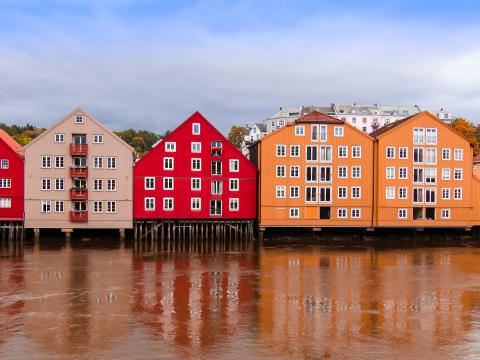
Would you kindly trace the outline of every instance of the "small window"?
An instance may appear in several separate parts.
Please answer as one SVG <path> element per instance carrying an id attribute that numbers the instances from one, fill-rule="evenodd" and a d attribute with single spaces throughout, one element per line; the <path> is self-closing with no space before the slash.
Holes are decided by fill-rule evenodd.
<path id="1" fill-rule="evenodd" d="M 103 191 L 103 179 L 93 179 L 93 191 Z"/>
<path id="2" fill-rule="evenodd" d="M 199 178 L 192 178 L 191 181 L 191 190 L 194 191 L 200 191 L 201 189 L 201 179 Z"/>
<path id="3" fill-rule="evenodd" d="M 406 219 L 407 217 L 407 209 L 403 208 L 402 209 L 398 209 L 398 219 Z"/>
<path id="4" fill-rule="evenodd" d="M 52 190 L 51 189 L 51 179 L 49 178 L 43 178 L 41 181 L 41 190 L 46 191 Z"/>
<path id="5" fill-rule="evenodd" d="M 361 146 L 352 146 L 352 158 L 361 158 Z"/>
<path id="6" fill-rule="evenodd" d="M 441 209 L 441 218 L 444 219 L 450 219 L 450 209 Z"/>
<path id="7" fill-rule="evenodd" d="M 212 141 L 211 144 L 211 152 L 212 156 L 221 156 L 222 154 L 223 143 L 220 141 Z"/>
<path id="8" fill-rule="evenodd" d="M 442 151 L 442 160 L 447 160 L 445 161 L 451 160 L 451 149 L 449 148 L 443 148 Z"/>
<path id="9" fill-rule="evenodd" d="M 290 157 L 299 157 L 300 155 L 300 146 L 298 145 L 290 145 Z"/>
<path id="10" fill-rule="evenodd" d="M 338 178 L 347 178 L 348 176 L 348 167 L 346 166 L 338 166 Z"/>
<path id="11" fill-rule="evenodd" d="M 391 146 L 387 147 L 386 148 L 386 158 L 389 159 L 395 159 L 395 147 L 389 147 Z"/>
<path id="12" fill-rule="evenodd" d="M 463 169 L 459 168 L 461 169 L 456 168 L 455 170 L 454 168 L 454 180 L 463 180 Z"/>
<path id="13" fill-rule="evenodd" d="M 406 147 L 399 147 L 399 159 L 408 159 L 408 148 Z"/>
<path id="14" fill-rule="evenodd" d="M 55 168 L 64 168 L 64 156 L 55 156 Z"/>
<path id="15" fill-rule="evenodd" d="M 43 213 L 47 213 L 51 212 L 51 201 L 47 200 L 43 200 L 41 203 L 41 212 Z"/>
<path id="16" fill-rule="evenodd" d="M 11 199 L 9 198 L 1 198 L 0 201 L 0 208 L 11 208 Z"/>
<path id="17" fill-rule="evenodd" d="M 57 213 L 63 213 L 64 211 L 64 201 L 55 201 L 55 207 L 54 211 Z"/>
<path id="18" fill-rule="evenodd" d="M 117 190 L 116 183 L 117 185 L 116 180 L 117 179 L 107 179 L 107 189 L 105 190 L 110 191 L 115 191 Z"/>
<path id="19" fill-rule="evenodd" d="M 361 197 L 361 187 L 355 186 L 353 187 L 351 187 L 351 198 L 354 199 L 360 199 Z"/>
<path id="20" fill-rule="evenodd" d="M 338 199 L 347 199 L 348 195 L 348 192 L 347 187 L 338 187 L 337 191 L 337 195 Z"/>
<path id="21" fill-rule="evenodd" d="M 155 198 L 151 197 L 148 197 L 144 199 L 145 209 L 145 211 L 154 211 L 155 209 Z"/>
<path id="22" fill-rule="evenodd" d="M 170 157 L 165 157 L 164 160 L 164 170 L 173 170 L 174 168 L 174 158 Z"/>
<path id="23" fill-rule="evenodd" d="M 337 137 L 343 137 L 344 135 L 344 128 L 340 126 L 336 126 L 335 128 L 334 126 L 334 136 Z"/>
<path id="24" fill-rule="evenodd" d="M 235 159 L 231 159 L 229 162 L 229 168 L 230 172 L 239 172 L 239 160 Z"/>
<path id="25" fill-rule="evenodd" d="M 355 219 L 361 218 L 361 209 L 359 208 L 352 208 L 351 211 L 351 218 L 357 218 Z"/>
<path id="26" fill-rule="evenodd" d="M 398 199 L 403 199 L 403 200 L 407 199 L 408 195 L 407 194 L 407 188 L 405 187 L 399 187 L 398 190 Z"/>
<path id="27" fill-rule="evenodd" d="M 303 126 L 295 126 L 295 136 L 304 136 L 305 134 L 305 127 Z"/>
<path id="28" fill-rule="evenodd" d="M 347 158 L 348 156 L 348 146 L 339 146 L 338 149 L 338 157 L 341 158 Z"/>
<path id="29" fill-rule="evenodd" d="M 174 199 L 170 197 L 163 199 L 163 210 L 166 211 L 173 211 L 174 207 Z"/>
<path id="30" fill-rule="evenodd" d="M 96 213 L 103 213 L 103 202 L 101 201 L 94 201 L 93 204 L 93 212 Z"/>
<path id="31" fill-rule="evenodd" d="M 395 167 L 386 167 L 386 179 L 395 179 Z"/>
<path id="32" fill-rule="evenodd" d="M 293 166 L 290 166 L 290 177 L 293 178 L 299 178 L 300 174 L 299 166 L 297 165 Z"/>
<path id="33" fill-rule="evenodd" d="M 0 181 L 0 188 L 11 188 L 11 179 L 9 178 L 1 178 Z"/>
<path id="34" fill-rule="evenodd" d="M 281 178 L 286 177 L 285 170 L 285 165 L 276 165 L 276 176 L 277 178 Z"/>
<path id="35" fill-rule="evenodd" d="M 463 195 L 462 194 L 462 188 L 454 188 L 454 195 L 453 199 L 456 200 L 462 200 Z"/>
<path id="36" fill-rule="evenodd" d="M 285 198 L 285 186 L 276 186 L 276 196 L 277 200 L 279 198 Z"/>
<path id="37" fill-rule="evenodd" d="M 165 145 L 165 152 L 175 152 L 176 150 L 176 142 L 166 142 Z"/>
<path id="38" fill-rule="evenodd" d="M 229 201 L 229 210 L 232 211 L 239 211 L 239 199 L 237 198 L 230 198 Z"/>
<path id="39" fill-rule="evenodd" d="M 339 208 L 337 211 L 337 217 L 340 218 L 347 218 L 347 209 L 345 208 Z"/>
<path id="40" fill-rule="evenodd" d="M 290 198 L 298 198 L 300 197 L 299 186 L 290 186 Z"/>
<path id="41" fill-rule="evenodd" d="M 424 144 L 425 142 L 425 138 L 424 134 L 425 134 L 424 128 L 414 128 L 413 130 L 414 140 L 414 144 Z"/>
<path id="42" fill-rule="evenodd" d="M 51 156 L 42 156 L 42 168 L 51 168 Z"/>
<path id="43" fill-rule="evenodd" d="M 199 158 L 192 158 L 191 161 L 191 170 L 194 171 L 201 171 L 201 159 Z"/>
<path id="44" fill-rule="evenodd" d="M 84 123 L 84 116 L 82 115 L 78 115 L 76 116 L 75 117 L 75 123 L 78 124 Z"/>
<path id="45" fill-rule="evenodd" d="M 94 164 L 94 166 L 93 167 L 97 169 L 102 168 L 103 168 L 103 158 L 101 157 L 95 157 L 93 158 Z"/>
<path id="46" fill-rule="evenodd" d="M 239 179 L 230 179 L 229 182 L 229 190 L 232 191 L 239 191 Z"/>
<path id="47" fill-rule="evenodd" d="M 117 165 L 116 167 L 117 164 L 116 159 L 117 161 L 116 157 L 107 157 L 107 168 L 110 169 L 116 169 Z"/>
<path id="48" fill-rule="evenodd" d="M 59 143 L 64 143 L 64 134 L 62 134 L 58 133 L 54 135 L 54 142 Z"/>
<path id="49" fill-rule="evenodd" d="M 222 173 L 222 161 L 212 161 L 211 164 L 211 174 L 217 176 L 221 175 Z"/>
<path id="50" fill-rule="evenodd" d="M 55 181 L 55 190 L 60 191 L 64 190 L 64 179 L 62 178 L 56 178 Z"/>
<path id="51" fill-rule="evenodd" d="M 400 167 L 399 170 L 399 179 L 408 179 L 408 168 L 406 167 Z"/>
<path id="52" fill-rule="evenodd" d="M 95 144 L 99 144 L 104 142 L 104 138 L 102 134 L 94 134 L 93 137 L 93 143 Z"/>
<path id="53" fill-rule="evenodd" d="M 387 187 L 385 188 L 386 190 L 386 199 L 395 199 L 395 187 Z"/>
<path id="54" fill-rule="evenodd" d="M 174 179 L 171 177 L 165 177 L 163 180 L 163 189 L 166 190 L 173 190 L 174 188 Z"/>
<path id="55" fill-rule="evenodd" d="M 222 214 L 222 201 L 220 200 L 211 200 L 210 203 L 210 215 L 213 216 L 221 216 Z"/>
<path id="56" fill-rule="evenodd" d="M 354 178 L 361 178 L 361 167 L 359 166 L 352 166 L 351 171 L 351 177 Z"/>
<path id="57" fill-rule="evenodd" d="M 289 211 L 289 217 L 292 218 L 299 218 L 299 208 L 290 208 Z"/>
<path id="58" fill-rule="evenodd" d="M 429 145 L 437 145 L 437 129 L 435 128 L 426 128 L 426 144 Z"/>
<path id="59" fill-rule="evenodd" d="M 214 195 L 221 195 L 223 192 L 223 182 L 221 181 L 215 180 L 211 182 L 211 194 Z"/>
<path id="60" fill-rule="evenodd" d="M 155 178 L 153 177 L 145 177 L 145 190 L 155 190 Z"/>
<path id="61" fill-rule="evenodd" d="M 450 188 L 442 188 L 442 200 L 450 200 Z"/>
<path id="62" fill-rule="evenodd" d="M 191 210 L 194 211 L 200 211 L 201 209 L 201 199 L 199 198 L 191 198 Z"/>
<path id="63" fill-rule="evenodd" d="M 463 149 L 454 149 L 454 160 L 457 161 L 462 161 L 463 159 Z"/>
<path id="64" fill-rule="evenodd" d="M 201 143 L 199 142 L 191 142 L 191 152 L 194 153 L 201 153 Z"/>
<path id="65" fill-rule="evenodd" d="M 117 205 L 116 201 L 107 201 L 107 213 L 116 213 L 117 211 Z"/>
<path id="66" fill-rule="evenodd" d="M 192 134 L 195 135 L 200 135 L 200 123 L 193 123 L 192 126 Z"/>
<path id="67" fill-rule="evenodd" d="M 1 162 L 1 169 L 8 169 L 9 167 L 9 160 L 7 159 L 2 159 Z"/>
<path id="68" fill-rule="evenodd" d="M 286 145 L 276 145 L 276 157 L 285 157 L 286 155 Z"/>

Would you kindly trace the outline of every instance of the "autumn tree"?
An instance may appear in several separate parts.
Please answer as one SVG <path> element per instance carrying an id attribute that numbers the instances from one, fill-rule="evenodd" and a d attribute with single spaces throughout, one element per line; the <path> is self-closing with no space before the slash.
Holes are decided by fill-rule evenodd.
<path id="1" fill-rule="evenodd" d="M 463 118 L 456 118 L 451 124 L 452 127 L 464 135 L 470 142 L 473 146 L 474 150 L 474 155 L 477 155 L 479 151 L 479 139 L 477 136 L 477 127 L 471 122 Z"/>
<path id="2" fill-rule="evenodd" d="M 247 131 L 246 130 L 245 128 L 240 126 L 234 125 L 230 130 L 227 137 L 229 142 L 238 148 L 240 148 Z"/>

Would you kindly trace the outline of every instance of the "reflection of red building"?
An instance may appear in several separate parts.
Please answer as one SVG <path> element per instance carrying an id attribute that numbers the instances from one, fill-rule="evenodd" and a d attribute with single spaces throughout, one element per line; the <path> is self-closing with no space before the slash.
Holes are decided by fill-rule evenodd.
<path id="1" fill-rule="evenodd" d="M 200 349 L 214 344 L 221 338 L 234 336 L 241 322 L 253 321 L 256 309 L 248 307 L 254 305 L 255 294 L 254 255 L 242 254 L 237 256 L 225 256 L 221 258 L 213 258 L 179 257 L 153 261 L 137 259 L 134 266 L 137 277 L 134 282 L 135 303 L 133 311 L 154 334 L 154 336 L 167 342 L 174 341 L 171 345 L 189 349 L 194 353 Z"/>

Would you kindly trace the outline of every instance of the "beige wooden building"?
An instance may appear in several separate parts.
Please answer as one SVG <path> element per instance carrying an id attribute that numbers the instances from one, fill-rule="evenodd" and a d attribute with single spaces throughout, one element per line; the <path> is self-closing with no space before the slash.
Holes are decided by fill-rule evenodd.
<path id="1" fill-rule="evenodd" d="M 35 229 L 50 228 L 61 229 L 67 232 L 77 228 L 100 229 L 132 229 L 133 165 L 135 156 L 132 148 L 82 109 L 78 107 L 47 130 L 25 147 L 25 227 Z"/>

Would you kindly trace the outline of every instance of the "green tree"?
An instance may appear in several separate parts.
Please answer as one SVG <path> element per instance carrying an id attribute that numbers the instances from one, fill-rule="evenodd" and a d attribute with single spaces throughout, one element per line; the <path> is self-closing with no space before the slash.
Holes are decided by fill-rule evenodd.
<path id="1" fill-rule="evenodd" d="M 240 126 L 234 125 L 230 130 L 227 137 L 229 142 L 238 148 L 240 148 L 247 131 L 245 128 Z"/>

